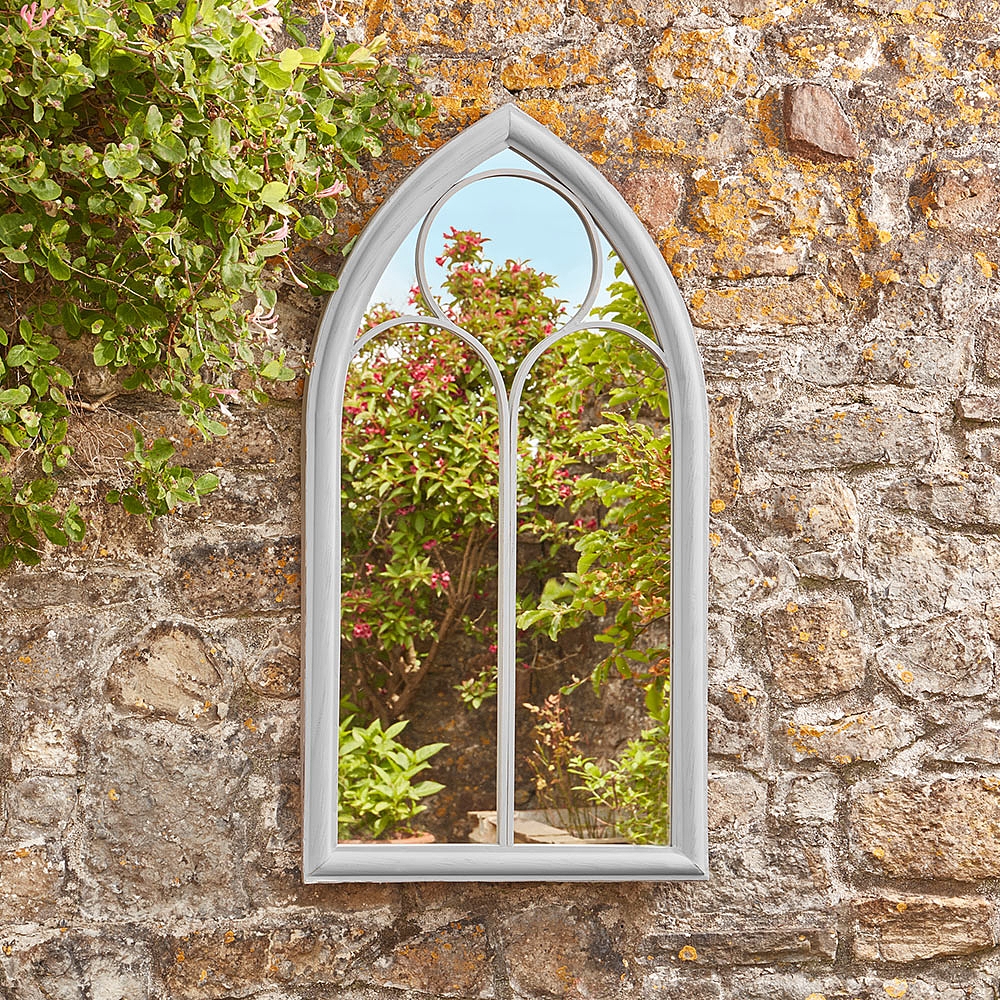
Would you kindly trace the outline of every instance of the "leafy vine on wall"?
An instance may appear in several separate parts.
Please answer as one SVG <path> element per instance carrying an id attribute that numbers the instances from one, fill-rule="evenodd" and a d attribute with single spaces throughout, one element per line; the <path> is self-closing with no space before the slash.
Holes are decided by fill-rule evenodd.
<path id="1" fill-rule="evenodd" d="M 382 36 L 367 45 L 339 44 L 328 24 L 315 47 L 282 15 L 275 0 L 190 0 L 181 8 L 172 0 L 60 0 L 51 8 L 36 3 L 0 11 L 0 566 L 38 563 L 46 540 L 59 546 L 82 539 L 86 527 L 73 491 L 59 480 L 73 453 L 66 436 L 74 418 L 122 393 L 141 390 L 167 397 L 205 437 L 225 435 L 225 404 L 243 395 L 261 401 L 268 381 L 294 378 L 274 335 L 275 283 L 287 279 L 318 294 L 334 289 L 335 277 L 294 259 L 297 246 L 333 234 L 338 204 L 349 193 L 348 172 L 381 153 L 387 128 L 414 135 L 431 102 L 414 87 L 415 60 L 402 72 L 381 58 Z M 218 478 L 173 464 L 174 447 L 166 437 L 149 441 L 136 429 L 134 448 L 123 457 L 128 482 L 106 498 L 134 514 L 156 517 L 215 489 Z M 68 340 L 85 339 L 95 364 L 114 374 L 112 390 L 94 402 L 82 399 L 63 357 Z"/>

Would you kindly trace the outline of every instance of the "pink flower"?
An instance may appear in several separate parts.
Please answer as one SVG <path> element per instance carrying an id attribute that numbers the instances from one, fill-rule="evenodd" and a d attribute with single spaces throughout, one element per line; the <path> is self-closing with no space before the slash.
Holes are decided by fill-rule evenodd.
<path id="1" fill-rule="evenodd" d="M 55 12 L 55 8 L 42 9 L 38 22 L 34 20 L 35 16 L 38 11 L 38 5 L 37 0 L 33 1 L 30 6 L 25 5 L 20 8 L 20 14 L 22 19 L 29 30 L 39 29 L 44 28 L 47 23 Z"/>
<path id="2" fill-rule="evenodd" d="M 283 241 L 287 239 L 290 231 L 288 219 L 285 218 L 280 228 L 274 231 L 265 233 L 264 238 L 270 241 Z"/>
<path id="3" fill-rule="evenodd" d="M 372 637 L 372 628 L 366 623 L 358 623 L 353 628 L 353 634 L 355 638 L 363 638 L 367 639 Z"/>
<path id="4" fill-rule="evenodd" d="M 432 549 L 438 545 L 436 540 L 431 539 L 424 543 L 423 543 L 422 547 L 426 552 Z"/>
<path id="5" fill-rule="evenodd" d="M 348 190 L 347 185 L 340 181 L 336 181 L 331 185 L 321 190 L 316 191 L 314 197 L 320 199 L 339 196 Z"/>
<path id="6" fill-rule="evenodd" d="M 446 570 L 441 572 L 433 571 L 431 575 L 431 585 L 436 589 L 447 590 L 450 583 L 450 573 Z"/>

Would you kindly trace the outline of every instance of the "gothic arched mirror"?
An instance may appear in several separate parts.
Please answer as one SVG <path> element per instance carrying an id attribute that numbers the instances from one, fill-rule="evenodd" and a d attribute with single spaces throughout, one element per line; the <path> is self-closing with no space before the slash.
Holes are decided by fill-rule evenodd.
<path id="1" fill-rule="evenodd" d="M 529 117 L 509 105 L 478 122 L 434 154 L 399 187 L 358 239 L 321 323 L 308 388 L 305 425 L 304 870 L 305 881 L 686 879 L 707 877 L 706 795 L 707 425 L 705 389 L 696 344 L 681 298 L 652 240 L 612 186 L 587 162 Z"/>

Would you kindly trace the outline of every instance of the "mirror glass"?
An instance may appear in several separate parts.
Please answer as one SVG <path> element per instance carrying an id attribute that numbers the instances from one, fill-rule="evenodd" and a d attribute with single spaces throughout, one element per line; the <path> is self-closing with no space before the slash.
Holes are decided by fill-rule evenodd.
<path id="1" fill-rule="evenodd" d="M 496 808 L 496 618 L 498 417 L 496 399 L 480 358 L 454 334 L 427 325 L 405 324 L 389 328 L 366 343 L 349 368 L 343 420 L 342 469 L 342 542 L 340 838 L 354 841 L 451 842 L 467 839 L 468 812 Z M 365 328 L 386 319 L 386 309 L 368 315 Z M 462 711 L 464 701 L 476 702 L 477 711 Z"/>
<path id="2" fill-rule="evenodd" d="M 616 323 L 652 339 L 643 303 L 605 241 L 566 198 L 532 177 L 478 177 L 493 168 L 541 173 L 509 150 L 480 167 L 432 213 L 418 270 L 419 225 L 401 245 L 374 294 L 358 334 L 362 345 L 349 371 L 343 418 L 340 841 L 497 842 L 497 747 L 499 410 L 489 366 L 466 338 L 442 327 L 453 322 L 491 357 L 504 394 L 521 392 L 517 415 L 517 602 L 514 799 L 517 843 L 669 843 L 669 565 L 670 475 L 669 407 L 663 370 L 640 340 L 605 326 Z M 547 346 L 526 373 L 525 355 L 541 343 Z"/>
<path id="3" fill-rule="evenodd" d="M 605 843 L 669 844 L 669 591 L 670 459 L 669 412 L 664 372 L 653 356 L 622 332 L 586 330 L 564 337 L 539 359 L 522 397 L 518 454 L 519 529 L 518 546 L 518 689 L 516 726 L 515 843 Z M 641 304 L 629 282 L 622 280 L 613 307 L 631 314 L 619 320 L 641 330 L 646 326 Z"/>

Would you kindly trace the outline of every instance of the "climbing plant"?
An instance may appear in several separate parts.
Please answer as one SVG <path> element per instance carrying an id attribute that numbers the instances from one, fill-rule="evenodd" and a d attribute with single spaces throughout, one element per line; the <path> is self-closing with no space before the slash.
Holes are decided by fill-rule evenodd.
<path id="1" fill-rule="evenodd" d="M 60 546 L 83 537 L 86 528 L 78 504 L 59 481 L 73 454 L 67 435 L 83 404 L 63 356 L 67 340 L 85 339 L 95 364 L 114 373 L 113 387 L 97 405 L 120 393 L 141 390 L 166 396 L 206 438 L 226 434 L 226 404 L 243 396 L 260 400 L 267 382 L 295 377 L 273 333 L 277 282 L 291 281 L 318 294 L 335 288 L 334 276 L 303 261 L 300 247 L 333 234 L 338 203 L 350 194 L 349 176 L 382 152 L 387 128 L 415 135 L 431 104 L 415 87 L 413 60 L 402 73 L 383 58 L 384 36 L 366 45 L 341 44 L 328 22 L 315 46 L 284 19 L 274 0 L 148 0 L 60 0 L 51 8 L 35 2 L 17 9 L 0 7 L 0 567 L 39 562 L 45 539 Z M 122 457 L 128 480 L 106 497 L 132 514 L 154 516 L 196 500 L 217 486 L 217 478 L 175 465 L 169 439 L 147 441 L 137 428 L 133 449 Z"/>

